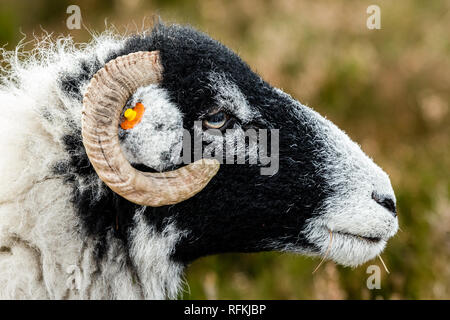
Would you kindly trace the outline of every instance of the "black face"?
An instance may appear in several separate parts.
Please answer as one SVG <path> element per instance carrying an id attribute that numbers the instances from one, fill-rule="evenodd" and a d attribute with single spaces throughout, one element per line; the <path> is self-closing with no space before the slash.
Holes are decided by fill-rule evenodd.
<path id="1" fill-rule="evenodd" d="M 133 52 L 159 50 L 164 71 L 161 87 L 169 92 L 170 98 L 184 114 L 184 128 L 193 131 L 194 121 L 202 120 L 198 116 L 214 110 L 218 93 L 209 86 L 205 86 L 212 71 L 222 74 L 242 92 L 251 108 L 261 116 L 246 122 L 231 114 L 214 114 L 206 120 L 218 126 L 223 121 L 226 128 L 279 129 L 279 171 L 272 176 L 260 174 L 260 167 L 256 165 L 225 164 L 202 192 L 187 200 L 176 205 L 145 209 L 148 223 L 160 230 L 170 221 L 174 221 L 178 229 L 190 231 L 176 246 L 173 258 L 178 261 L 188 262 L 205 255 L 227 252 L 250 252 L 279 249 L 294 244 L 314 250 L 313 246 L 301 235 L 306 219 L 310 218 L 330 191 L 319 173 L 321 141 L 315 138 L 317 129 L 308 122 L 307 117 L 291 98 L 274 89 L 253 72 L 238 56 L 222 45 L 203 34 L 189 28 L 157 26 L 149 36 L 129 38 L 122 51 L 111 54 L 110 59 Z M 126 244 L 129 233 L 133 226 L 132 217 L 135 210 L 139 207 L 116 195 L 110 189 L 97 201 L 92 200 L 93 190 L 79 191 L 77 179 L 92 179 L 95 174 L 86 157 L 80 138 L 76 136 L 65 136 L 65 142 L 68 151 L 76 150 L 70 163 L 57 163 L 55 171 L 66 176 L 68 182 L 74 184 L 74 203 L 83 221 L 83 229 L 98 240 L 100 255 L 106 244 L 106 233 L 111 231 Z M 97 62 L 85 63 L 84 72 L 74 75 L 63 75 L 60 86 L 68 93 L 81 100 L 79 83 L 88 80 L 102 66 Z M 292 117 L 294 108 L 298 117 Z"/>

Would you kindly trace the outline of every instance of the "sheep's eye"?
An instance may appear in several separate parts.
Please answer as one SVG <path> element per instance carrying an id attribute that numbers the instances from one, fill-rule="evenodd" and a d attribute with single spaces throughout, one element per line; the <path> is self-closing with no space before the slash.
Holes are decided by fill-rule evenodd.
<path id="1" fill-rule="evenodd" d="M 203 120 L 203 125 L 208 128 L 215 129 L 220 129 L 226 124 L 229 117 L 226 113 L 222 111 L 218 111 L 218 112 L 210 114 Z"/>

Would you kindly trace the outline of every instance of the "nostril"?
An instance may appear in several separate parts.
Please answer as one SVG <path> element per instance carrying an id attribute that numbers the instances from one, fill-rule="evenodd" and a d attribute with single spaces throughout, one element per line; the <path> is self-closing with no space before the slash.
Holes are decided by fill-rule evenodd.
<path id="1" fill-rule="evenodd" d="M 379 196 L 376 192 L 372 192 L 372 199 L 380 205 L 384 207 L 389 210 L 394 217 L 398 216 L 397 215 L 397 213 L 396 206 L 392 197 L 383 195 Z"/>

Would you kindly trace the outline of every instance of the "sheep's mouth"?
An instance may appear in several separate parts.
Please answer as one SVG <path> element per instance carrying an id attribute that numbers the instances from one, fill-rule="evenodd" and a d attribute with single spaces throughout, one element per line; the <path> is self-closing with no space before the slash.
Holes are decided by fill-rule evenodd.
<path id="1" fill-rule="evenodd" d="M 334 234 L 337 234 L 342 235 L 342 236 L 351 238 L 356 239 L 360 241 L 364 241 L 372 244 L 376 244 L 380 242 L 381 242 L 382 238 L 380 237 L 376 237 L 364 236 L 347 232 L 341 231 L 330 231 Z"/>

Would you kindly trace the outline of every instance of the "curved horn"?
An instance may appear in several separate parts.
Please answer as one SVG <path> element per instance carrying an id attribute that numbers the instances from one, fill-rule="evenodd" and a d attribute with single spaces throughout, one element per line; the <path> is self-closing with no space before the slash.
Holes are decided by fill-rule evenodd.
<path id="1" fill-rule="evenodd" d="M 151 52 L 137 52 L 111 60 L 95 74 L 90 82 L 83 99 L 82 124 L 82 139 L 88 157 L 99 177 L 104 182 L 115 192 L 133 203 L 154 207 L 178 203 L 191 197 L 203 189 L 217 172 L 220 166 L 218 161 L 213 159 L 202 159 L 173 171 L 158 173 L 152 173 L 142 172 L 133 168 L 125 157 L 119 143 L 118 134 L 121 112 L 129 97 L 140 87 L 160 82 L 162 75 L 162 66 L 159 59 L 159 51 Z"/>

